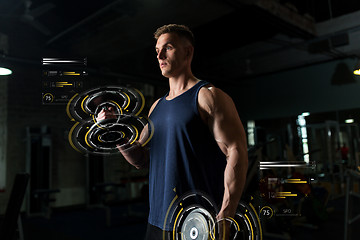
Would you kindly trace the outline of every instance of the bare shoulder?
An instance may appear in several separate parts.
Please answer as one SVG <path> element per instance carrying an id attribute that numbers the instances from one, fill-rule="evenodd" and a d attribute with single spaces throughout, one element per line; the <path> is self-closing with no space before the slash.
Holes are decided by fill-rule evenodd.
<path id="1" fill-rule="evenodd" d="M 157 105 L 160 99 L 160 98 L 156 100 L 151 107 L 149 111 L 148 117 L 149 115 L 150 117 L 150 115 Z"/>
<path id="2" fill-rule="evenodd" d="M 210 114 L 214 112 L 215 110 L 221 106 L 223 106 L 229 104 L 233 105 L 233 102 L 230 96 L 222 90 L 213 86 L 214 85 L 208 85 L 200 89 L 198 97 L 199 108 L 204 110 Z"/>

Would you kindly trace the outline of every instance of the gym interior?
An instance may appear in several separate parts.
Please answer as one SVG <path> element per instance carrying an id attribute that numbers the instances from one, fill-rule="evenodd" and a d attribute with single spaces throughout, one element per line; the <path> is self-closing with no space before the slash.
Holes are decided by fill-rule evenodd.
<path id="1" fill-rule="evenodd" d="M 298 240 L 323 239 L 357 239 L 360 232 L 360 139 L 359 134 L 360 112 L 360 24 L 360 2 L 355 0 L 174 0 L 135 0 L 71 1 L 49 0 L 1 0 L 0 5 L 0 156 L 0 240 L 26 239 L 78 240 L 119 239 L 134 240 L 143 239 L 146 230 L 148 213 L 148 169 L 138 170 L 126 162 L 121 154 L 97 154 L 89 142 L 77 143 L 80 134 L 89 135 L 78 128 L 82 120 L 77 111 L 84 110 L 85 95 L 97 88 L 104 92 L 107 88 L 125 90 L 135 103 L 134 109 L 141 103 L 137 113 L 146 116 L 152 103 L 168 91 L 168 82 L 160 73 L 156 57 L 153 34 L 158 27 L 170 23 L 186 24 L 194 32 L 196 42 L 192 68 L 194 75 L 215 85 L 231 96 L 236 106 L 247 135 L 249 165 L 247 179 L 240 206 L 239 234 L 245 239 L 271 240 L 276 239 Z M 79 103 L 78 110 L 72 108 L 74 102 Z"/>

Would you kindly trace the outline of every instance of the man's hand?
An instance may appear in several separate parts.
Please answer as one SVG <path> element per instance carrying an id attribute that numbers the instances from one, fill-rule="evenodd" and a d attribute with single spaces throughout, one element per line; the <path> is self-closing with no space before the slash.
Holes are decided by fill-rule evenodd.
<path id="1" fill-rule="evenodd" d="M 114 111 L 113 107 L 109 107 L 108 109 L 103 108 L 99 113 L 96 118 L 97 121 L 100 121 L 106 119 L 113 119 L 117 118 L 115 113 L 115 109 Z"/>
<path id="2" fill-rule="evenodd" d="M 225 217 L 221 216 L 223 214 L 219 213 L 216 218 L 217 218 L 217 224 L 216 222 L 218 229 L 218 238 L 217 236 L 216 240 L 230 240 L 230 224 L 231 222 L 227 219 Z"/>
<path id="3" fill-rule="evenodd" d="M 141 142 L 136 141 L 130 145 L 129 140 L 130 139 L 124 138 L 124 144 L 119 144 L 118 143 L 117 148 L 123 156 L 130 164 L 134 166 L 138 169 L 148 167 L 149 160 L 148 151 L 148 150 L 141 146 Z M 96 118 L 97 122 L 107 119 L 115 119 L 117 118 L 116 113 L 112 106 L 108 108 L 103 108 L 99 113 Z"/>

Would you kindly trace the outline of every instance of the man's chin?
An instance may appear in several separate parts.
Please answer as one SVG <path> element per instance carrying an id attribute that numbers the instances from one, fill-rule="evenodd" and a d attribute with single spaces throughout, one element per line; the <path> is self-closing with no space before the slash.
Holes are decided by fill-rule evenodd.
<path id="1" fill-rule="evenodd" d="M 162 75 L 167 78 L 168 78 L 172 75 L 167 71 L 162 71 Z"/>

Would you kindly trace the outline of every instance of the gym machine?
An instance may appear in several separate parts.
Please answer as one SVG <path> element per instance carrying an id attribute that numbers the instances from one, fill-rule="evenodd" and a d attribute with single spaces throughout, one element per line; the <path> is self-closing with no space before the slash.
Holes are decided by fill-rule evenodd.
<path id="1" fill-rule="evenodd" d="M 18 229 L 18 239 L 23 240 L 24 238 L 23 233 L 22 222 L 20 212 L 26 190 L 29 181 L 30 175 L 27 173 L 18 173 L 15 177 L 14 183 L 7 206 L 4 219 L 2 224 L 0 227 L 0 239 L 9 240 L 13 240 L 16 235 L 16 229 Z"/>
<path id="2" fill-rule="evenodd" d="M 340 197 L 344 195 L 344 167 L 342 163 L 341 159 L 338 153 L 339 138 L 340 132 L 340 124 L 336 121 L 325 121 L 325 123 L 317 124 L 312 124 L 306 125 L 310 136 L 309 140 L 310 146 L 315 149 L 321 149 L 321 151 L 312 154 L 312 160 L 317 163 L 317 172 L 321 173 L 320 177 L 328 177 L 330 184 L 330 191 L 332 198 Z M 340 192 L 335 191 L 337 186 L 340 186 Z"/>
<path id="3" fill-rule="evenodd" d="M 358 186 L 358 190 L 357 192 L 353 191 L 354 187 L 354 182 L 357 181 L 360 185 L 360 173 L 359 171 L 351 170 L 350 169 L 346 171 L 346 184 L 345 205 L 345 222 L 344 220 L 345 225 L 344 232 L 344 240 L 347 240 L 354 239 L 351 234 L 351 224 L 360 219 L 360 214 L 359 212 L 357 216 L 352 216 L 352 210 L 354 205 L 353 202 L 353 198 L 355 198 L 359 199 L 360 197 L 360 186 L 359 184 Z"/>
<path id="4" fill-rule="evenodd" d="M 32 177 L 30 181 L 30 186 L 27 190 L 26 195 L 26 211 L 28 216 L 43 216 L 49 218 L 51 214 L 51 210 L 50 203 L 56 199 L 51 198 L 53 194 L 61 191 L 58 189 L 51 189 L 52 185 L 51 173 L 52 167 L 52 142 L 50 132 L 48 126 L 44 126 L 40 127 L 26 127 L 26 172 L 30 174 Z"/>

